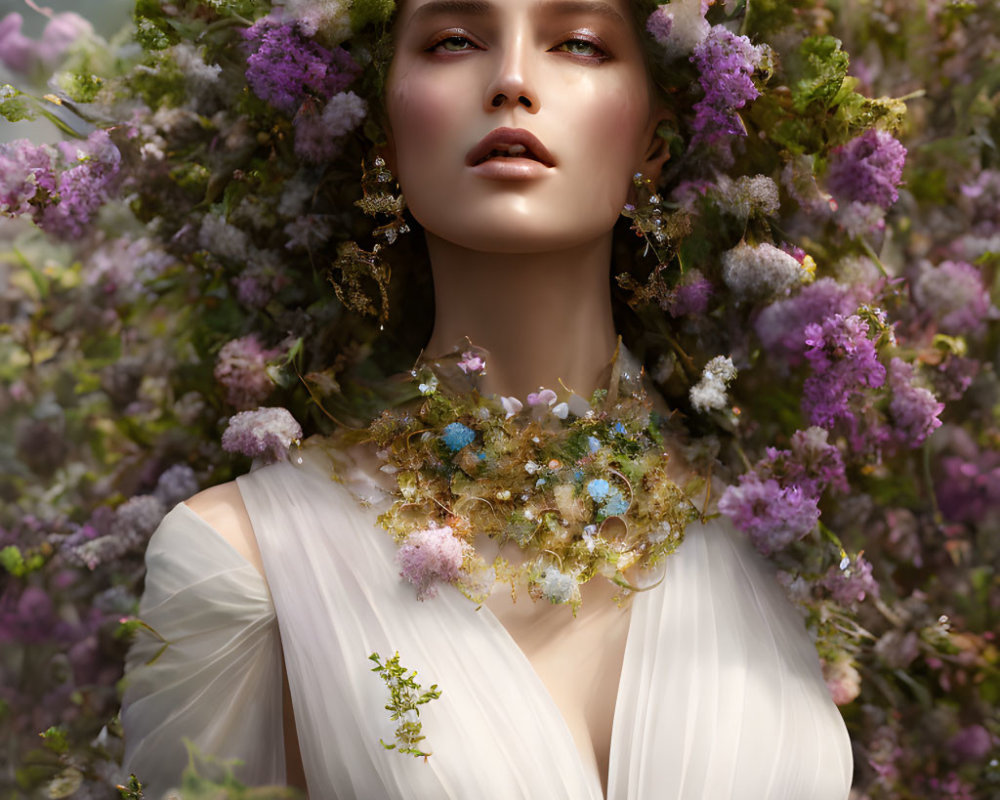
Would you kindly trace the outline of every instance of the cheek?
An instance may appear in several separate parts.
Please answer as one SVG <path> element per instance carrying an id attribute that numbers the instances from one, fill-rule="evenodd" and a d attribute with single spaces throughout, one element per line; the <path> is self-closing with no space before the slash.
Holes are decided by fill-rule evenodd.
<path id="1" fill-rule="evenodd" d="M 455 136 L 457 118 L 464 116 L 455 99 L 462 96 L 449 80 L 435 79 L 431 76 L 410 73 L 392 81 L 387 96 L 387 109 L 395 146 L 397 168 L 400 175 L 423 172 L 422 167 L 431 167 L 436 153 L 450 150 L 451 139 Z"/>

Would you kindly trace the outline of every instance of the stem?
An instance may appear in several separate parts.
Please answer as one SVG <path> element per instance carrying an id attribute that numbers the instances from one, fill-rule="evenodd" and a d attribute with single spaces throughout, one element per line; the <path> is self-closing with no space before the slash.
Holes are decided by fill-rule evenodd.
<path id="1" fill-rule="evenodd" d="M 890 277 L 882 261 L 869 244 L 866 239 L 860 236 L 859 240 L 863 248 L 869 256 L 875 263 L 884 278 L 889 278 Z"/>

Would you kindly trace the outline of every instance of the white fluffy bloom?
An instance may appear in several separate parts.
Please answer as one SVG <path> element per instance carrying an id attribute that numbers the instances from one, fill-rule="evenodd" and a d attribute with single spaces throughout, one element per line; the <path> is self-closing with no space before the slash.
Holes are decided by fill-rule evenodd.
<path id="1" fill-rule="evenodd" d="M 327 136 L 334 138 L 344 135 L 354 129 L 364 118 L 367 112 L 366 102 L 352 91 L 338 93 L 330 98 L 321 115 L 324 131 Z"/>
<path id="2" fill-rule="evenodd" d="M 717 203 L 722 210 L 731 215 L 745 220 L 752 214 L 775 215 L 780 206 L 778 186 L 770 177 L 762 175 L 752 176 L 742 176 L 734 180 L 723 174 L 717 181 Z"/>
<path id="3" fill-rule="evenodd" d="M 730 382 L 736 377 L 737 371 L 731 358 L 727 356 L 716 356 L 706 364 L 699 382 L 690 389 L 690 399 L 695 411 L 704 412 L 715 409 L 723 409 L 727 403 L 726 389 Z"/>
<path id="4" fill-rule="evenodd" d="M 298 178 L 294 178 L 286 182 L 277 208 L 278 214 L 288 217 L 295 217 L 303 211 L 314 190 L 313 186 Z"/>
<path id="5" fill-rule="evenodd" d="M 250 244 L 246 233 L 225 221 L 222 216 L 212 213 L 206 213 L 203 218 L 199 234 L 199 245 L 217 255 L 237 260 L 247 260 Z"/>
<path id="6" fill-rule="evenodd" d="M 312 37 L 318 35 L 329 46 L 343 42 L 351 33 L 350 22 L 349 3 L 344 0 L 285 0 L 285 9 L 288 14 L 297 19 L 302 30 L 306 35 Z"/>
<path id="7" fill-rule="evenodd" d="M 183 41 L 172 47 L 171 52 L 178 66 L 192 85 L 197 88 L 203 88 L 209 86 L 217 81 L 221 72 L 221 65 L 206 63 L 204 59 L 204 48 L 197 48 L 189 42 Z"/>
<path id="8" fill-rule="evenodd" d="M 663 48 L 667 59 L 689 55 L 693 50 L 708 34 L 710 26 L 705 17 L 708 3 L 703 0 L 674 0 L 659 6 L 653 13 L 653 17 L 659 17 L 659 30 L 668 32 L 664 35 L 655 36 Z"/>
<path id="9" fill-rule="evenodd" d="M 540 575 L 539 584 L 545 598 L 555 604 L 567 603 L 571 600 L 577 585 L 576 579 L 571 575 L 562 572 L 554 566 L 549 566 Z"/>
<path id="10" fill-rule="evenodd" d="M 741 299 L 761 299 L 781 292 L 803 281 L 809 275 L 794 257 L 774 246 L 766 243 L 754 246 L 741 242 L 736 246 L 722 255 L 723 275 L 724 283 Z"/>

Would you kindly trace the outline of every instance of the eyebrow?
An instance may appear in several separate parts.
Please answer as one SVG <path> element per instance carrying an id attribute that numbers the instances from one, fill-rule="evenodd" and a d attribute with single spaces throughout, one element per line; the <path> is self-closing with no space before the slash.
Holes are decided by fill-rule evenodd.
<path id="1" fill-rule="evenodd" d="M 494 4 L 485 0 L 435 0 L 422 6 L 415 11 L 411 19 L 415 21 L 427 17 L 449 14 L 461 14 L 473 16 L 487 16 L 494 12 Z M 609 3 L 602 0 L 551 0 L 540 4 L 545 12 L 552 13 L 561 16 L 567 16 L 575 14 L 594 14 L 609 18 L 622 24 L 626 22 L 620 13 Z"/>

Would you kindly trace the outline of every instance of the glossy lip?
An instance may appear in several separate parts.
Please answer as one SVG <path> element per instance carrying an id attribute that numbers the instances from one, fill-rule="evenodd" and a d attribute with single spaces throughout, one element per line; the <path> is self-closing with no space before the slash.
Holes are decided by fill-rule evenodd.
<path id="1" fill-rule="evenodd" d="M 487 165 L 491 166 L 498 162 L 512 162 L 508 166 L 524 171 L 527 166 L 550 168 L 555 166 L 555 160 L 538 138 L 526 130 L 502 127 L 494 130 L 485 137 L 466 155 L 466 166 L 480 168 Z M 521 144 L 528 152 L 522 157 L 506 157 L 487 159 L 492 150 Z"/>

